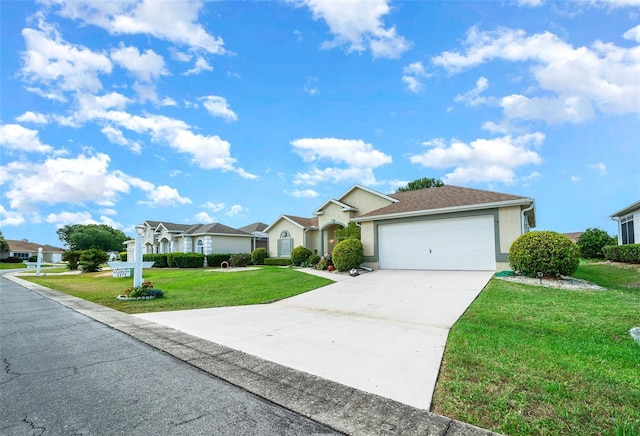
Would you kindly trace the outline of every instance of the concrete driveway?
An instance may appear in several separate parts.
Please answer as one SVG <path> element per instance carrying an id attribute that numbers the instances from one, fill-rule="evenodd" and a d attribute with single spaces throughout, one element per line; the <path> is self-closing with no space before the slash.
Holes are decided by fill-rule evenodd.
<path id="1" fill-rule="evenodd" d="M 422 409 L 429 409 L 449 329 L 477 296 L 492 276 L 492 271 L 413 271 L 382 270 L 355 277 L 333 274 L 327 275 L 337 283 L 307 293 L 271 304 L 142 314 L 137 316 L 246 353 Z M 328 274 L 312 271 L 307 271 L 316 274 Z"/>

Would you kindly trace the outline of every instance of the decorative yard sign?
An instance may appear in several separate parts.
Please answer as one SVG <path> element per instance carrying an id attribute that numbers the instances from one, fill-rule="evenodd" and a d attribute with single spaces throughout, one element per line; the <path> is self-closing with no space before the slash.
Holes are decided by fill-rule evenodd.
<path id="1" fill-rule="evenodd" d="M 133 270 L 135 267 L 135 262 L 129 262 L 113 261 L 108 263 L 112 270 L 112 277 L 131 277 L 133 274 Z M 142 262 L 142 268 L 151 268 L 155 262 L 151 261 L 148 261 L 146 262 Z"/>

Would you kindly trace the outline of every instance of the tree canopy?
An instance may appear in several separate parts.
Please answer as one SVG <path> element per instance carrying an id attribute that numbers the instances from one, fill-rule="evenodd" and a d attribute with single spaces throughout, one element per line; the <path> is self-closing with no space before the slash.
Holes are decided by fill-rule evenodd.
<path id="1" fill-rule="evenodd" d="M 121 231 L 113 228 L 105 224 L 88 224 L 86 225 L 78 224 L 64 226 L 57 231 L 58 238 L 62 241 L 72 250 L 78 250 L 99 249 L 107 252 L 112 251 L 123 251 L 123 242 L 132 238 L 127 236 Z"/>
<path id="2" fill-rule="evenodd" d="M 421 178 L 408 183 L 405 187 L 399 187 L 396 191 L 396 193 L 404 192 L 413 190 L 417 190 L 426 188 L 439 187 L 444 186 L 444 183 L 440 179 L 430 178 Z"/>

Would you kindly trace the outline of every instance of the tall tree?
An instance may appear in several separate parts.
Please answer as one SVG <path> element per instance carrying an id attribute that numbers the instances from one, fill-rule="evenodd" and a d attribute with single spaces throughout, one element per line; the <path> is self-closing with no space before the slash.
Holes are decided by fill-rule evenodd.
<path id="1" fill-rule="evenodd" d="M 65 243 L 72 250 L 79 250 L 98 249 L 106 251 L 123 251 L 123 242 L 131 238 L 127 236 L 121 231 L 113 228 L 105 224 L 90 224 L 86 225 L 78 224 L 64 226 L 57 231 L 58 238 Z"/>
<path id="2" fill-rule="evenodd" d="M 1 229 L 0 232 L 0 253 L 2 253 L 9 252 L 10 250 L 8 242 L 6 240 L 3 235 Z"/>
<path id="3" fill-rule="evenodd" d="M 430 178 L 421 178 L 408 183 L 406 186 L 398 188 L 396 192 L 397 193 L 427 188 L 440 187 L 445 185 L 440 179 Z"/>

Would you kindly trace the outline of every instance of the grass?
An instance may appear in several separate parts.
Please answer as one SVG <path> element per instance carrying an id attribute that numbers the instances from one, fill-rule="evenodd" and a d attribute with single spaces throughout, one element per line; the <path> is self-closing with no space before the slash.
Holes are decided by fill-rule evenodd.
<path id="1" fill-rule="evenodd" d="M 609 291 L 582 291 L 553 289 L 493 279 L 450 332 L 433 401 L 433 411 L 443 415 L 508 435 L 555 435 L 559 434 L 640 436 L 640 347 L 629 334 L 630 328 L 640 326 L 640 274 L 639 270 L 600 264 L 582 263 L 573 276 L 607 287 Z"/>
<path id="2" fill-rule="evenodd" d="M 144 279 L 152 282 L 155 288 L 163 290 L 165 294 L 163 298 L 141 301 L 118 301 L 115 297 L 132 285 L 132 278 L 113 278 L 110 273 L 90 273 L 71 275 L 26 276 L 21 278 L 29 281 L 127 313 L 140 313 L 267 303 L 296 295 L 333 283 L 328 279 L 303 273 L 289 268 L 264 267 L 259 269 L 237 272 L 213 272 L 202 269 L 150 269 L 144 271 Z"/>

